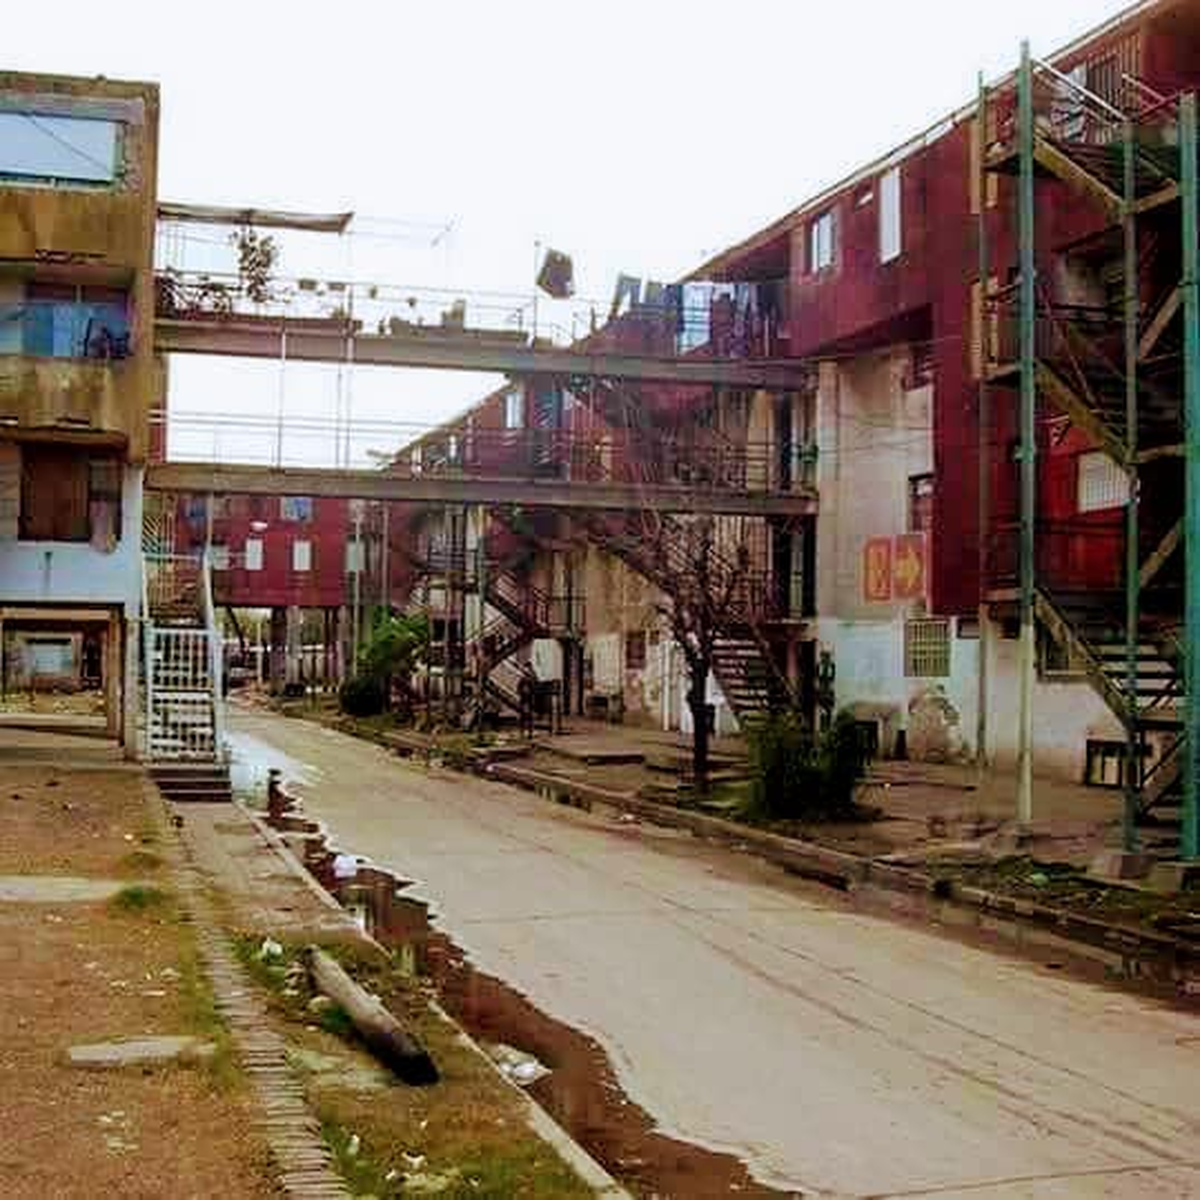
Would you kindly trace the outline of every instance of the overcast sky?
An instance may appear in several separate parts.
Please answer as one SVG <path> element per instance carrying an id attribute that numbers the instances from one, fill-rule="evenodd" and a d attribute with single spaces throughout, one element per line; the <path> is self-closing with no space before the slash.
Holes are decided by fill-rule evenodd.
<path id="1" fill-rule="evenodd" d="M 119 0 L 106 6 L 60 0 L 49 11 L 36 4 L 5 5 L 2 64 L 16 69 L 154 80 L 163 88 L 159 189 L 162 199 L 330 210 L 422 223 L 390 243 L 355 240 L 351 256 L 356 275 L 413 284 L 528 292 L 537 239 L 573 254 L 580 293 L 606 301 L 618 272 L 669 280 L 760 227 L 973 97 L 978 70 L 995 77 L 1014 66 L 1024 36 L 1044 55 L 1123 9 L 1116 0 L 872 0 L 855 4 L 817 4 L 807 0 L 607 0 L 538 0 L 316 4 L 210 0 L 201 6 Z M 488 390 L 488 379 L 446 373 L 354 372 L 354 413 L 416 426 L 442 420 Z M 279 367 L 177 360 L 172 365 L 172 407 L 275 412 L 279 392 Z M 290 367 L 284 382 L 286 411 L 333 413 L 333 373 Z M 451 235 L 431 248 L 437 228 L 452 222 Z"/>

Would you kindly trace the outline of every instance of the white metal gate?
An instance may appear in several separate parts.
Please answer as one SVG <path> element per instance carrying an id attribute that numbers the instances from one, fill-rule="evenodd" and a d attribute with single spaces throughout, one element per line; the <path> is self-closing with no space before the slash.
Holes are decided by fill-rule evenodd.
<path id="1" fill-rule="evenodd" d="M 217 756 L 216 701 L 214 683 L 212 638 L 206 629 L 149 626 L 146 642 L 147 657 L 145 677 L 147 757 L 152 761 L 213 761 Z"/>

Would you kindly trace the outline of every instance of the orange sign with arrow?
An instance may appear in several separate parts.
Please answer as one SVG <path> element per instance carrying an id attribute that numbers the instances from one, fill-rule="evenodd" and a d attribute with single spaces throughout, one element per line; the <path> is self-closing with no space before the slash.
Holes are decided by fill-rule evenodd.
<path id="1" fill-rule="evenodd" d="M 913 600 L 924 599 L 926 592 L 926 552 L 924 534 L 911 534 L 896 537 L 895 541 L 894 562 L 892 573 L 894 597 L 898 600 Z"/>

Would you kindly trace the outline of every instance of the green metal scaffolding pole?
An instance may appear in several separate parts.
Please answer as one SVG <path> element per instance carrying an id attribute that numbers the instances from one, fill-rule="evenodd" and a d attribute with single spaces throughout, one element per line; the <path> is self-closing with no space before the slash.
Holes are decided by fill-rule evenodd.
<path id="1" fill-rule="evenodd" d="M 1180 112 L 1180 135 L 1183 226 L 1183 275 L 1185 338 L 1185 413 L 1186 439 L 1185 542 L 1186 604 L 1185 650 L 1186 694 L 1183 767 L 1184 799 L 1180 857 L 1187 862 L 1200 858 L 1200 659 L 1200 462 L 1200 244 L 1197 237 L 1200 232 L 1200 167 L 1197 150 L 1197 96 L 1193 93 L 1182 98 Z"/>
<path id="2" fill-rule="evenodd" d="M 1139 328 L 1139 294 L 1136 210 L 1136 131 L 1132 119 L 1123 122 L 1123 158 L 1124 190 L 1122 212 L 1124 251 L 1124 340 L 1126 407 L 1126 467 L 1129 491 L 1126 507 L 1126 712 L 1127 743 L 1124 776 L 1123 845 L 1128 853 L 1138 848 L 1137 823 L 1142 783 L 1141 735 L 1138 706 L 1140 630 L 1140 504 L 1138 378 Z"/>
<path id="3" fill-rule="evenodd" d="M 1037 486 L 1036 409 L 1037 391 L 1036 368 L 1036 305 L 1034 116 L 1033 69 L 1028 42 L 1022 44 L 1018 104 L 1019 174 L 1020 316 L 1020 532 L 1019 551 L 1020 579 L 1020 686 L 1018 780 L 1018 822 L 1027 826 L 1033 818 L 1033 687 L 1036 667 L 1035 606 L 1035 543 Z"/>

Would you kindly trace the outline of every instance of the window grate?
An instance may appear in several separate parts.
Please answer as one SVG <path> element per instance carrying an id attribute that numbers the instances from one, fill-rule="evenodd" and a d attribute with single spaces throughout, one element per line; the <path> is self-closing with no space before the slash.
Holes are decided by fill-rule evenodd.
<path id="1" fill-rule="evenodd" d="M 921 618 L 905 622 L 905 673 L 907 678 L 944 678 L 950 676 L 950 620 L 942 618 Z"/>

